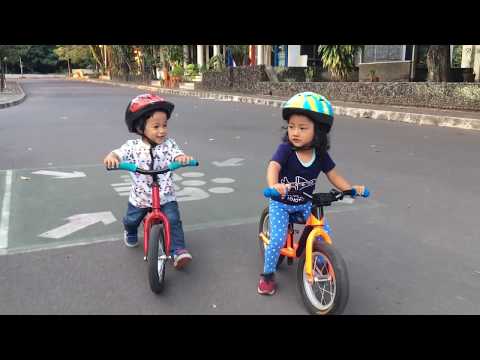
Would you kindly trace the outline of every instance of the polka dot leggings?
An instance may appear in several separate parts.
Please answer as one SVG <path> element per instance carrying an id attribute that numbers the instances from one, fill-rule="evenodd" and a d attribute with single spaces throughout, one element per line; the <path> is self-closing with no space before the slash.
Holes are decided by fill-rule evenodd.
<path id="1" fill-rule="evenodd" d="M 264 274 L 274 273 L 276 270 L 276 266 L 280 253 L 280 248 L 284 245 L 287 233 L 288 226 L 289 214 L 300 212 L 306 220 L 310 214 L 312 204 L 310 202 L 298 205 L 289 205 L 270 199 L 269 204 L 270 240 L 265 252 L 264 265 Z M 330 234 L 330 228 L 325 218 L 325 230 Z"/>

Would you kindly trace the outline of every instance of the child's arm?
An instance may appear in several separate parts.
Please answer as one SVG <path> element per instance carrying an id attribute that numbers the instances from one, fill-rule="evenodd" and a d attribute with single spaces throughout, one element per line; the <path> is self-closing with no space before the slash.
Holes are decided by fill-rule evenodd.
<path id="1" fill-rule="evenodd" d="M 120 158 L 112 151 L 104 158 L 103 162 L 107 168 L 114 168 L 118 167 L 120 160 Z"/>
<path id="2" fill-rule="evenodd" d="M 284 198 L 285 197 L 288 190 L 288 185 L 286 184 L 282 184 L 278 182 L 279 174 L 281 169 L 281 165 L 278 162 L 274 161 L 270 161 L 270 162 L 267 168 L 267 181 L 268 187 L 273 188 L 274 188 L 280 193 L 282 198 Z"/>
<path id="3" fill-rule="evenodd" d="M 169 145 L 171 150 L 171 155 L 174 161 L 180 162 L 183 165 L 187 164 L 190 160 L 193 160 L 193 157 L 186 155 L 173 138 L 168 139 L 170 140 Z"/>
<path id="4" fill-rule="evenodd" d="M 363 195 L 365 188 L 364 186 L 358 185 L 350 185 L 348 181 L 341 175 L 337 172 L 335 168 L 326 173 L 326 175 L 331 184 L 341 191 L 349 190 L 353 188 L 354 188 L 358 194 Z"/>

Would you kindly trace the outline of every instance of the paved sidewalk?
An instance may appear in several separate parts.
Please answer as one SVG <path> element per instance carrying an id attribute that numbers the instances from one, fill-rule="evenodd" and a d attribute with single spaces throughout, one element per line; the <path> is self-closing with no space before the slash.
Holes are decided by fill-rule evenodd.
<path id="1" fill-rule="evenodd" d="M 25 100 L 26 96 L 21 86 L 15 81 L 9 81 L 7 80 L 6 84 L 6 88 L 0 94 L 0 109 L 3 108 L 19 104 Z"/>
<path id="2" fill-rule="evenodd" d="M 441 109 L 386 105 L 333 101 L 335 114 L 359 118 L 365 118 L 412 123 L 420 125 L 430 125 L 450 127 L 472 130 L 480 130 L 480 112 L 470 111 L 446 110 Z M 81 81 L 127 87 L 166 94 L 172 94 L 184 96 L 192 96 L 221 101 L 227 101 L 249 103 L 276 107 L 280 107 L 289 98 L 276 96 L 260 95 L 254 95 L 231 92 L 219 92 L 196 90 L 169 89 L 156 86 L 150 86 L 93 79 L 68 79 L 74 81 Z M 0 108 L 18 104 L 25 100 L 25 95 L 18 81 L 7 81 L 7 89 L 0 96 Z"/>
<path id="3" fill-rule="evenodd" d="M 359 118 L 369 118 L 392 121 L 398 121 L 423 125 L 430 125 L 450 127 L 472 130 L 480 130 L 480 112 L 470 111 L 445 110 L 441 109 L 386 105 L 369 104 L 337 101 L 332 101 L 335 114 Z M 172 94 L 186 96 L 195 96 L 207 99 L 248 103 L 277 107 L 279 107 L 289 98 L 264 95 L 252 95 L 230 92 L 217 92 L 197 90 L 185 90 L 164 88 L 157 86 L 150 86 L 93 79 L 82 79 L 77 81 L 83 81 L 120 86 L 129 87 L 166 94 Z"/>

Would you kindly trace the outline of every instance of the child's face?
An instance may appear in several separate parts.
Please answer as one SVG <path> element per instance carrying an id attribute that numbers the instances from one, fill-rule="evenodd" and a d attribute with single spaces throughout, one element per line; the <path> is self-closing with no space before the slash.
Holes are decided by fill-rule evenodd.
<path id="1" fill-rule="evenodd" d="M 306 145 L 312 142 L 314 138 L 314 123 L 307 117 L 303 115 L 297 114 L 293 114 L 288 121 L 288 137 L 290 142 L 296 147 L 301 147 Z"/>
<path id="2" fill-rule="evenodd" d="M 157 145 L 163 143 L 167 137 L 168 132 L 167 125 L 167 117 L 165 113 L 160 111 L 156 111 L 151 117 L 147 119 L 145 126 L 144 135 L 156 143 Z"/>

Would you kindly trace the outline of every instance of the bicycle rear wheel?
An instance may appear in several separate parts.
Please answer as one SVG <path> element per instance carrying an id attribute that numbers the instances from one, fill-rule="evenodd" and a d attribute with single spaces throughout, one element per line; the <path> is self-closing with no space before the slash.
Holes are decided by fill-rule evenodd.
<path id="1" fill-rule="evenodd" d="M 322 315 L 335 314 L 341 314 L 347 304 L 349 293 L 349 282 L 346 264 L 343 258 L 333 245 L 329 245 L 322 242 L 316 241 L 312 255 L 312 259 L 314 280 L 311 284 L 307 279 L 307 275 L 305 271 L 305 250 L 299 262 L 297 272 L 297 282 L 301 296 L 308 310 L 312 314 Z"/>
<path id="2" fill-rule="evenodd" d="M 259 227 L 259 233 L 263 232 L 267 238 L 270 238 L 270 232 L 269 213 L 269 209 L 268 207 L 263 210 L 263 211 L 260 218 Z M 259 239 L 259 243 L 260 253 L 262 261 L 264 261 L 265 251 L 265 245 L 262 239 L 260 237 Z M 284 260 L 285 256 L 280 254 L 277 264 L 276 268 L 278 269 L 280 265 Z"/>
<path id="3" fill-rule="evenodd" d="M 152 291 L 158 294 L 163 290 L 166 264 L 167 258 L 165 252 L 164 229 L 163 224 L 153 224 L 149 232 L 149 239 L 147 259 L 148 265 L 149 282 Z"/>

